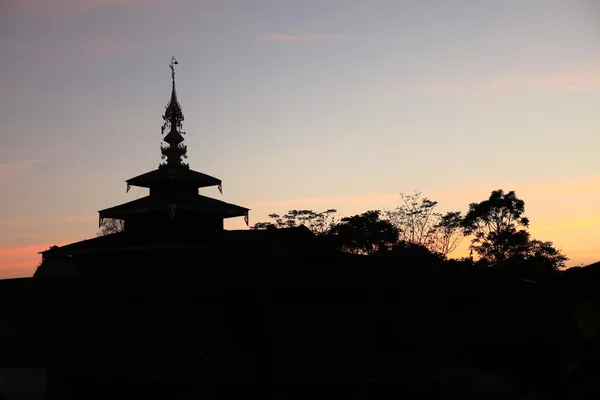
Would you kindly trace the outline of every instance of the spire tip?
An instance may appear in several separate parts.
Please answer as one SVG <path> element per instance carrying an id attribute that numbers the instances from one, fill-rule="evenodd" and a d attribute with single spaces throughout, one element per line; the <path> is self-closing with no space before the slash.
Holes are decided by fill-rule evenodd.
<path id="1" fill-rule="evenodd" d="M 172 76 L 173 82 L 174 84 L 174 76 L 175 72 L 174 69 L 174 65 L 177 65 L 178 63 L 178 62 L 173 55 L 169 66 L 172 72 Z"/>
<path id="2" fill-rule="evenodd" d="M 161 128 L 163 135 L 167 129 L 168 133 L 163 140 L 168 144 L 166 145 L 161 145 L 162 158 L 167 158 L 166 164 L 161 164 L 160 167 L 168 165 L 175 165 L 187 167 L 187 164 L 182 162 L 181 157 L 187 158 L 187 147 L 181 143 L 183 140 L 181 128 L 184 117 L 176 95 L 175 86 L 175 75 L 174 66 L 179 63 L 173 56 L 169 66 L 171 70 L 172 82 L 172 87 L 171 98 L 166 108 L 163 118 L 165 122 Z"/>

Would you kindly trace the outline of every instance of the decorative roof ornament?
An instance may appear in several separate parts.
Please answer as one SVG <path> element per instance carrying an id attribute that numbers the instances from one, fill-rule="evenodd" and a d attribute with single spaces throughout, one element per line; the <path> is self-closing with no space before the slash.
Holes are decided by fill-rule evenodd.
<path id="1" fill-rule="evenodd" d="M 184 119 L 181 107 L 177 99 L 175 84 L 175 71 L 174 66 L 179 63 L 173 56 L 170 65 L 172 81 L 172 90 L 170 99 L 163 117 L 164 122 L 161 128 L 161 132 L 164 136 L 166 130 L 167 133 L 163 140 L 168 144 L 161 146 L 162 159 L 166 158 L 166 162 L 160 165 L 160 167 L 173 166 L 177 166 L 189 168 L 189 164 L 183 163 L 182 158 L 187 158 L 187 147 L 181 143 L 185 140 L 182 135 L 186 133 L 182 131 L 182 123 Z"/>

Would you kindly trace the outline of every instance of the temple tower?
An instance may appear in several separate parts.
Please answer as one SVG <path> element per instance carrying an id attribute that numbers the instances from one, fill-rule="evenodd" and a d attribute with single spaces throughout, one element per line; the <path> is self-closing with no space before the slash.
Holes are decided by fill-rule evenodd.
<path id="1" fill-rule="evenodd" d="M 215 238 L 223 229 L 223 220 L 227 218 L 243 216 L 248 224 L 248 209 L 198 194 L 199 188 L 217 186 L 222 194 L 222 181 L 216 178 L 190 169 L 183 159 L 187 158 L 187 146 L 183 144 L 185 134 L 182 130 L 183 113 L 177 98 L 175 82 L 175 67 L 178 63 L 173 56 L 170 64 L 172 83 L 171 96 L 163 116 L 164 123 L 161 128 L 165 144 L 161 145 L 162 157 L 165 161 L 157 169 L 127 180 L 127 191 L 132 186 L 149 188 L 149 196 L 107 209 L 99 211 L 101 223 L 104 217 L 125 220 L 125 232 L 140 235 L 152 235 L 168 233 L 171 238 L 178 241 L 198 238 L 198 236 Z"/>

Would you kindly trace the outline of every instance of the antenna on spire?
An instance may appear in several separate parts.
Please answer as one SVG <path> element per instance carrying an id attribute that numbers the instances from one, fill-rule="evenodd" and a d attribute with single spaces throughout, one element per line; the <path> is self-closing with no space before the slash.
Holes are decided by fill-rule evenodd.
<path id="1" fill-rule="evenodd" d="M 173 84 L 174 82 L 174 75 L 175 77 L 174 65 L 177 65 L 178 63 L 178 62 L 173 55 L 170 64 L 170 68 L 172 72 L 171 74 L 172 76 Z"/>

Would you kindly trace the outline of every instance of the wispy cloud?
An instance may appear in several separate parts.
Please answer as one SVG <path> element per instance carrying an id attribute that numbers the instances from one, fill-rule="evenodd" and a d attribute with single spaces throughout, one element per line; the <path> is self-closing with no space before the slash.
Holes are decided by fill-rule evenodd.
<path id="1" fill-rule="evenodd" d="M 47 250 L 53 245 L 62 246 L 75 241 L 84 240 L 81 233 L 74 232 L 54 242 L 48 242 L 44 240 L 36 241 L 31 241 L 32 244 L 22 245 L 15 245 L 8 247 L 0 247 L 0 279 L 9 277 L 24 276 L 31 276 L 41 261 L 41 255 L 37 253 Z"/>
<path id="2" fill-rule="evenodd" d="M 551 84 L 556 87 L 570 91 L 581 92 L 600 92 L 600 62 L 597 65 L 581 68 L 568 74 L 553 76 Z"/>
<path id="3" fill-rule="evenodd" d="M 34 165 L 42 163 L 44 159 L 33 159 L 31 160 L 25 160 L 13 163 L 0 164 L 0 183 L 9 181 L 8 180 L 12 177 L 22 171 Z"/>
<path id="4" fill-rule="evenodd" d="M 5 266 L 6 264 L 2 262 L 3 260 L 17 258 L 24 256 L 22 255 L 36 254 L 47 249 L 52 245 L 49 244 L 33 244 L 35 245 L 20 246 L 18 247 L 0 248 L 0 265 Z"/>
<path id="5" fill-rule="evenodd" d="M 486 95 L 500 95 L 521 90 L 536 90 L 543 89 L 558 90 L 568 92 L 600 92 L 600 61 L 592 64 L 561 73 L 551 74 L 514 74 L 496 77 L 488 80 L 476 82 L 443 82 L 426 85 L 421 88 L 424 94 L 456 97 Z"/>
<path id="6" fill-rule="evenodd" d="M 0 227 L 15 227 L 48 225 L 70 224 L 79 223 L 90 223 L 97 220 L 97 213 L 87 213 L 89 214 L 67 216 L 46 218 L 13 218 L 0 220 Z"/>
<path id="7" fill-rule="evenodd" d="M 368 37 L 372 37 L 376 35 L 362 34 L 364 35 L 354 34 L 293 34 L 275 33 L 270 34 L 266 34 L 259 37 L 259 40 L 265 41 L 278 42 L 296 42 L 317 41 L 334 40 L 355 38 Z"/>
<path id="8" fill-rule="evenodd" d="M 279 34 L 269 34 L 260 36 L 259 40 L 268 41 L 282 41 L 286 42 L 293 41 L 319 41 L 332 39 L 336 37 L 335 35 L 315 34 L 291 35 L 293 34 Z"/>
<path id="9" fill-rule="evenodd" d="M 41 257 L 38 253 L 47 249 L 52 245 L 49 244 L 37 244 L 33 245 L 30 245 L 18 247 L 0 248 L 0 278 L 4 278 L 8 275 L 15 276 L 15 269 L 22 270 L 21 276 L 31 276 L 41 261 Z M 12 270 L 10 275 L 7 270 Z"/>
<path id="10" fill-rule="evenodd" d="M 600 65 L 595 65 L 584 68 L 579 68 L 573 71 L 569 72 L 551 75 L 514 75 L 499 77 L 483 85 L 484 90 L 495 91 L 506 90 L 511 88 L 538 87 L 545 87 L 558 89 L 575 92 L 589 92 L 600 91 Z"/>
<path id="11" fill-rule="evenodd" d="M 168 0 L 50 0 L 13 0 L 17 7 L 28 12 L 45 13 L 62 13 L 79 14 L 85 12 L 91 11 L 97 8 L 109 6 L 132 7 L 140 9 L 150 9 L 168 4 Z"/>

